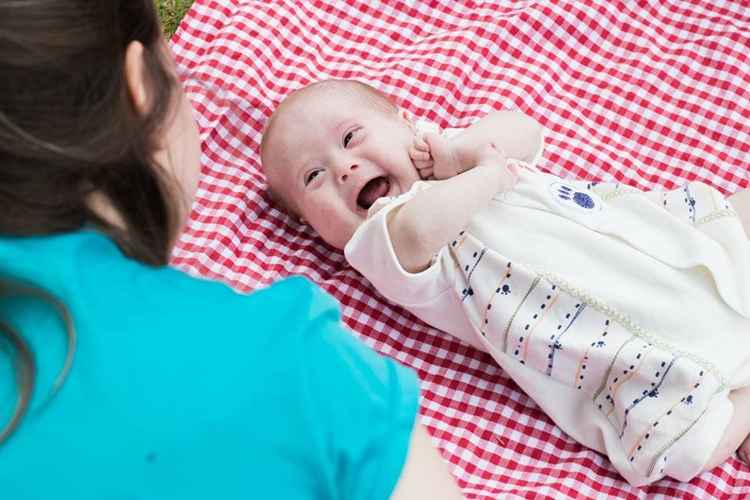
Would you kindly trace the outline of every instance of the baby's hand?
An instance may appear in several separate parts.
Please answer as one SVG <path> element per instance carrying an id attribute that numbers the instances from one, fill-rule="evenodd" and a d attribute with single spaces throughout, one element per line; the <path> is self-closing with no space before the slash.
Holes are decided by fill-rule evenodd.
<path id="1" fill-rule="evenodd" d="M 440 180 L 452 177 L 461 172 L 460 163 L 452 143 L 439 134 L 430 132 L 416 134 L 412 146 L 409 150 L 409 154 L 422 179 L 435 179 Z"/>
<path id="2" fill-rule="evenodd" d="M 423 134 L 417 133 L 414 137 L 412 146 L 409 149 L 409 155 L 418 172 L 421 179 L 428 179 L 432 178 L 433 174 L 434 161 L 431 154 L 429 145 L 425 140 Z"/>
<path id="3" fill-rule="evenodd" d="M 503 151 L 496 148 L 494 144 L 490 143 L 479 150 L 477 157 L 477 167 L 486 167 L 491 168 L 498 173 L 498 191 L 501 192 L 507 191 L 513 188 L 519 179 L 518 166 L 514 163 L 508 163 L 507 159 Z"/>

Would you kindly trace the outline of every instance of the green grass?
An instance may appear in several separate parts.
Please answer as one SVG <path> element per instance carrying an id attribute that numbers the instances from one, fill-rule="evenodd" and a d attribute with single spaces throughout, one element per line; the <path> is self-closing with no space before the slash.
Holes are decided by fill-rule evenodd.
<path id="1" fill-rule="evenodd" d="M 163 31 L 166 37 L 168 38 L 172 36 L 177 28 L 182 18 L 190 7 L 194 0 L 154 0 L 157 7 L 160 18 Z"/>

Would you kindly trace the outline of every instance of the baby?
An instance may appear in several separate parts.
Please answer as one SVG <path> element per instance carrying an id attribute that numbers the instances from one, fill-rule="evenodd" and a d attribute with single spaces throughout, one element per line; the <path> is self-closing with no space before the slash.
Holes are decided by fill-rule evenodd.
<path id="1" fill-rule="evenodd" d="M 667 475 L 683 481 L 726 460 L 737 448 L 743 460 L 750 449 L 750 267 L 750 248 L 742 223 L 750 221 L 746 191 L 728 203 L 714 188 L 691 182 L 672 192 L 644 192 L 619 184 L 598 184 L 561 179 L 534 169 L 542 148 L 542 129 L 535 121 L 519 113 L 493 112 L 463 131 L 428 131 L 414 123 L 385 96 L 358 81 L 323 81 L 292 93 L 269 119 L 261 146 L 261 156 L 272 197 L 287 210 L 311 225 L 327 243 L 344 250 L 347 260 L 387 298 L 431 324 L 489 353 L 562 429 L 583 444 L 607 454 L 618 471 L 633 485 L 645 485 Z"/>

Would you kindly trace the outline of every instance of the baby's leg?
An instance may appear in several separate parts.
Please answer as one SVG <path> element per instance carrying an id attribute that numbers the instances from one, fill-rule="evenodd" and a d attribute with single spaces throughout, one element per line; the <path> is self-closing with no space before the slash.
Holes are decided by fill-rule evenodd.
<path id="1" fill-rule="evenodd" d="M 728 199 L 737 213 L 741 221 L 746 234 L 750 238 L 750 189 L 745 189 L 740 191 L 739 191 L 728 197 Z"/>
<path id="2" fill-rule="evenodd" d="M 742 459 L 747 462 L 746 457 L 750 457 L 750 407 L 750 387 L 743 388 L 734 390 L 729 393 L 729 398 L 734 407 L 734 412 L 722 439 L 705 466 L 704 470 L 709 470 L 719 465 L 729 458 L 736 451 L 738 451 Z"/>

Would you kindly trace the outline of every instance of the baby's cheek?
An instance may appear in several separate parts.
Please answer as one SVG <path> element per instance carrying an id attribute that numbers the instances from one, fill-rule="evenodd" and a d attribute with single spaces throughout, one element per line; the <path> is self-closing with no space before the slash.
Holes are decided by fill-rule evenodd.
<path id="1" fill-rule="evenodd" d="M 344 207 L 339 203 L 332 200 L 325 200 L 318 203 L 315 209 L 317 213 L 317 218 L 322 222 L 340 219 L 344 214 Z"/>
<path id="2" fill-rule="evenodd" d="M 359 217 L 353 213 L 340 203 L 328 201 L 317 204 L 313 210 L 307 210 L 309 211 L 308 220 L 313 226 L 322 238 L 328 243 L 338 248 L 342 248 L 346 243 L 353 233 L 358 224 Z"/>

